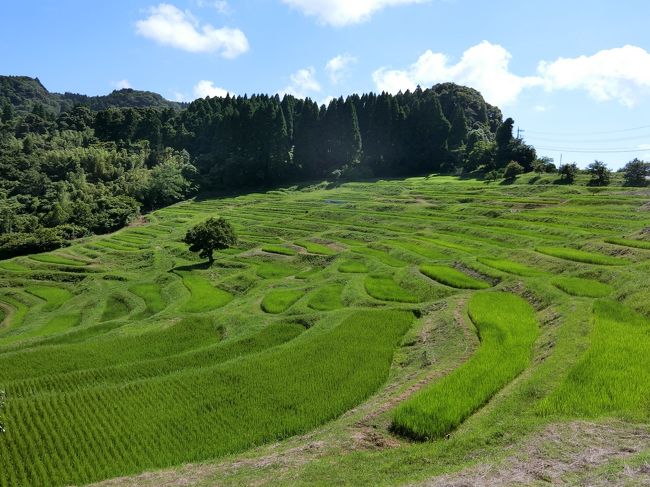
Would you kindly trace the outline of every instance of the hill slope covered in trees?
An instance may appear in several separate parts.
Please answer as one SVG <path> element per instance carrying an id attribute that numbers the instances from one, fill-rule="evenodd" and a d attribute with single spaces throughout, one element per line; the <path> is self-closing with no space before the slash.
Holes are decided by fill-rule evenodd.
<path id="1" fill-rule="evenodd" d="M 121 90 L 104 97 L 50 94 L 37 79 L 0 77 L 0 173 L 0 257 L 57 247 L 73 236 L 114 231 L 135 218 L 142 209 L 158 208 L 186 198 L 196 191 L 232 190 L 247 187 L 266 187 L 283 183 L 315 179 L 348 179 L 497 169 L 514 160 L 528 170 L 535 159 L 535 150 L 512 136 L 513 119 L 502 120 L 501 110 L 486 103 L 478 91 L 449 83 L 395 95 L 373 93 L 334 99 L 326 107 L 308 99 L 262 95 L 199 99 L 182 108 L 153 93 Z"/>
<path id="2" fill-rule="evenodd" d="M 147 91 L 143 91 L 127 88 L 116 90 L 105 96 L 90 96 L 67 92 L 62 94 L 49 92 L 38 78 L 32 78 L 25 76 L 0 76 L 0 104 L 7 102 L 19 111 L 30 112 L 40 104 L 46 111 L 57 115 L 62 112 L 68 111 L 78 104 L 84 105 L 93 110 L 102 110 L 113 107 L 140 107 L 171 108 L 180 109 L 183 104 L 166 100 L 159 94 Z"/>

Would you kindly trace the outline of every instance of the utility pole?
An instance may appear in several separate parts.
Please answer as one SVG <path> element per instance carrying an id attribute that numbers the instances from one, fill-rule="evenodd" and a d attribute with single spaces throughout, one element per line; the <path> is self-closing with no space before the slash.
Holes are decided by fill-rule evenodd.
<path id="1" fill-rule="evenodd" d="M 518 126 L 517 131 L 517 137 L 515 138 L 520 139 L 521 139 L 520 135 L 524 133 L 526 131 L 522 129 L 521 130 Z"/>

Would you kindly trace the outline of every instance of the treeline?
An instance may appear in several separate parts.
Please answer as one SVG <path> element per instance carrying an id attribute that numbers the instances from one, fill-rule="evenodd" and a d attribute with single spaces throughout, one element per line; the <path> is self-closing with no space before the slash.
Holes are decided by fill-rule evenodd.
<path id="1" fill-rule="evenodd" d="M 43 242 L 50 240 L 53 247 L 74 236 L 115 231 L 136 217 L 142 209 L 153 209 L 188 197 L 196 190 L 229 190 L 246 187 L 260 187 L 309 179 L 399 176 L 440 172 L 469 172 L 477 169 L 500 170 L 513 161 L 530 171 L 536 158 L 534 149 L 513 136 L 513 119 L 502 120 L 501 110 L 486 103 L 476 90 L 451 84 L 441 84 L 428 89 L 391 95 L 384 93 L 334 99 L 325 107 L 309 99 L 263 95 L 199 99 L 182 109 L 153 107 L 108 108 L 97 112 L 82 104 L 57 115 L 43 103 L 35 102 L 29 111 L 11 104 L 0 89 L 0 99 L 4 98 L 0 119 L 0 256 L 47 247 Z"/>
<path id="2" fill-rule="evenodd" d="M 314 178 L 349 176 L 384 176 L 418 174 L 434 172 L 472 171 L 482 166 L 491 169 L 500 169 L 513 159 L 529 171 L 535 158 L 535 150 L 513 136 L 513 120 L 503 122 L 500 110 L 486 103 L 476 90 L 452 84 L 441 84 L 429 89 L 392 95 L 384 93 L 334 99 L 327 106 L 289 96 L 266 96 L 211 98 L 197 100 L 181 112 L 165 111 L 111 109 L 97 114 L 95 126 L 96 134 L 101 140 L 131 142 L 140 138 L 148 140 L 153 148 L 165 146 L 188 150 L 201 175 L 202 188 L 251 186 Z"/>

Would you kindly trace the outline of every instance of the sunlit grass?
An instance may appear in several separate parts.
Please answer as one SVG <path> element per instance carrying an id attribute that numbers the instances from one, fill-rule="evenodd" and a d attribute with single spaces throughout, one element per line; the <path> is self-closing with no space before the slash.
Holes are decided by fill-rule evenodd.
<path id="1" fill-rule="evenodd" d="M 623 265 L 628 263 L 627 260 L 593 252 L 589 252 L 565 247 L 539 247 L 535 249 L 541 253 L 558 258 L 585 263 L 603 265 Z"/>
<path id="2" fill-rule="evenodd" d="M 428 277 L 445 285 L 456 288 L 463 289 L 484 289 L 490 287 L 490 284 L 484 281 L 471 277 L 456 269 L 447 266 L 439 265 L 430 265 L 427 264 L 420 266 L 420 271 Z"/>
<path id="3" fill-rule="evenodd" d="M 371 296 L 376 299 L 384 301 L 390 301 L 411 303 L 415 303 L 420 301 L 419 297 L 414 295 L 397 284 L 390 275 L 370 275 L 365 278 L 364 284 L 366 292 Z"/>
<path id="4" fill-rule="evenodd" d="M 613 291 L 613 287 L 595 280 L 572 277 L 559 277 L 551 280 L 551 283 L 555 286 L 568 294 L 575 296 L 592 297 L 602 297 L 610 295 Z"/>
<path id="5" fill-rule="evenodd" d="M 559 387 L 540 403 L 539 410 L 544 414 L 555 414 L 584 417 L 616 416 L 624 419 L 647 420 L 650 416 L 648 389 L 650 381 L 650 321 L 645 317 L 636 313 L 617 302 L 602 300 L 594 304 L 594 329 L 589 348 Z"/>
<path id="6" fill-rule="evenodd" d="M 538 326 L 534 311 L 526 301 L 513 294 L 497 292 L 481 292 L 473 295 L 469 303 L 469 315 L 477 328 L 481 343 L 475 354 L 462 366 L 418 393 L 398 407 L 394 414 L 392 428 L 400 434 L 419 440 L 439 438 L 456 428 L 477 409 L 483 405 L 506 384 L 512 380 L 530 364 L 533 344 L 538 334 Z"/>
<path id="7" fill-rule="evenodd" d="M 282 313 L 288 309 L 304 295 L 304 291 L 293 289 L 275 289 L 266 294 L 263 299 L 261 305 L 262 309 L 267 313 L 276 314 Z"/>

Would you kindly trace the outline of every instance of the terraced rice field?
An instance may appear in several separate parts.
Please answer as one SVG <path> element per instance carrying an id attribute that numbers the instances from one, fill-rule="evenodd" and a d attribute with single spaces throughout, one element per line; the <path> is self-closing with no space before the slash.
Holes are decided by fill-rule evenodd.
<path id="1" fill-rule="evenodd" d="M 412 483 L 468 467 L 478 458 L 497 462 L 509 448 L 548 425 L 582 418 L 649 423 L 650 233 L 649 192 L 610 186 L 595 195 L 585 186 L 530 185 L 526 178 L 507 186 L 444 177 L 327 185 L 318 185 L 178 204 L 151 214 L 147 225 L 124 229 L 111 236 L 88 238 L 59 251 L 0 262 L 0 389 L 6 392 L 6 404 L 0 413 L 0 486 L 77 485 L 195 462 L 228 462 L 242 454 L 252 458 L 196 481 L 202 485 L 272 484 L 277 485 L 391 484 Z M 188 227 L 211 216 L 223 216 L 233 223 L 241 239 L 236 248 L 218 253 L 210 268 L 180 242 Z M 287 459 L 287 463 L 257 468 L 271 454 Z"/>

